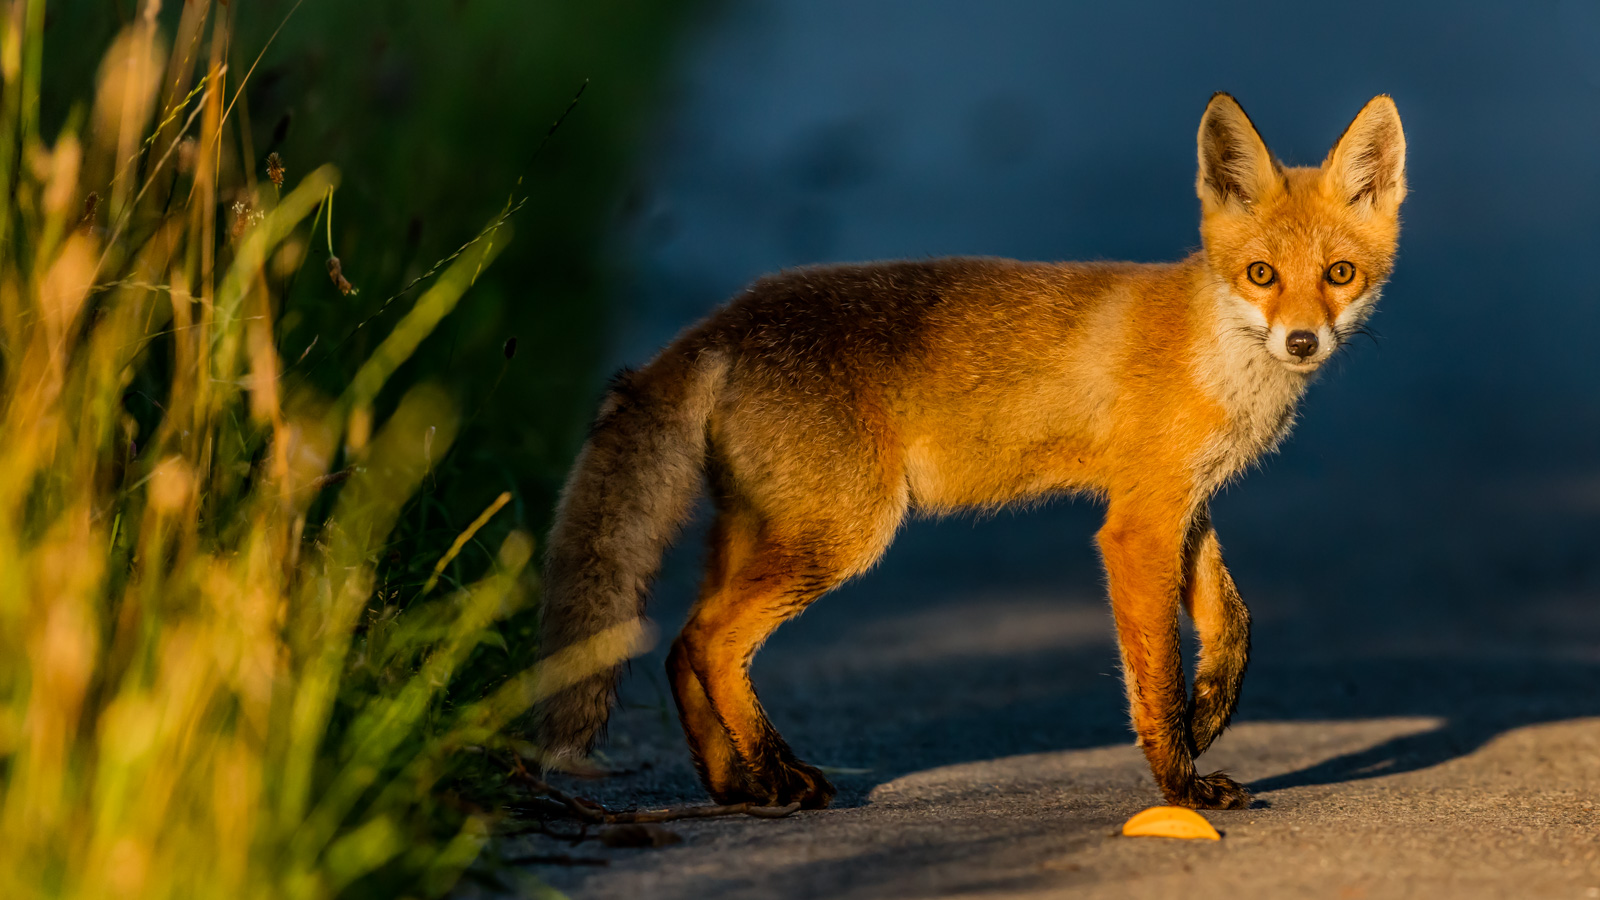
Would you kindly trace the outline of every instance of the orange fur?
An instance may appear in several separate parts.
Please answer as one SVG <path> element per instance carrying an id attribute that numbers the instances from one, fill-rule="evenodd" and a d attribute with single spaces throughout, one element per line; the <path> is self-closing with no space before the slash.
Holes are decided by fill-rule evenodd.
<path id="1" fill-rule="evenodd" d="M 1311 375 L 1363 320 L 1391 269 L 1404 186 L 1404 140 L 1392 101 L 1380 96 L 1366 106 L 1320 168 L 1288 169 L 1274 159 L 1237 102 L 1219 93 L 1207 108 L 1199 134 L 1202 251 L 1166 265 L 1033 263 L 974 258 L 807 268 L 765 278 L 618 384 L 570 482 L 551 539 L 544 628 L 551 651 L 635 614 L 662 547 L 686 509 L 684 467 L 703 459 L 717 512 L 710 562 L 700 597 L 668 663 L 685 731 L 706 786 L 718 800 L 824 805 L 833 793 L 822 773 L 796 760 L 764 715 L 747 678 L 751 657 L 776 627 L 828 590 L 874 564 L 907 514 L 995 506 L 1063 492 L 1096 494 L 1108 507 L 1100 538 L 1135 731 L 1168 802 L 1199 807 L 1241 807 L 1248 795 L 1225 775 L 1198 776 L 1192 760 L 1223 730 L 1235 706 L 1248 650 L 1248 614 L 1223 563 L 1206 508 L 1211 493 L 1282 439 Z M 603 724 L 612 682 L 596 678 L 548 703 L 541 732 L 554 759 L 584 751 Z M 1186 696 L 1177 623 L 1180 606 L 1194 619 L 1203 644 L 1194 697 Z"/>

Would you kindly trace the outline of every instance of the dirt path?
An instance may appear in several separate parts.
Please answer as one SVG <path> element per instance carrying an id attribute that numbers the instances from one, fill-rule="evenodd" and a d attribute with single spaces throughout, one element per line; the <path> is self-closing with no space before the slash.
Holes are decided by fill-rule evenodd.
<path id="1" fill-rule="evenodd" d="M 776 722 L 806 759 L 841 769 L 836 807 L 779 821 L 723 820 L 674 825 L 684 843 L 656 850 L 571 849 L 527 839 L 501 846 L 503 853 L 570 852 L 609 859 L 606 867 L 534 867 L 536 876 L 574 897 L 1184 896 L 1189 897 L 1600 897 L 1600 607 L 1582 543 L 1586 520 L 1515 514 L 1537 486 L 1508 491 L 1494 527 L 1464 515 L 1457 529 L 1418 536 L 1406 510 L 1437 510 L 1426 497 L 1397 493 L 1384 510 L 1323 519 L 1295 531 L 1272 528 L 1292 481 L 1263 475 L 1264 485 L 1218 504 L 1219 527 L 1256 618 L 1255 653 L 1238 722 L 1201 762 L 1251 783 L 1259 801 L 1247 811 L 1207 814 L 1225 835 L 1219 844 L 1118 838 L 1120 822 L 1160 800 L 1127 730 L 1110 631 L 1089 546 L 1095 510 L 1070 506 L 979 522 L 920 523 L 903 536 L 882 568 L 827 599 L 780 634 L 757 661 L 757 684 Z M 624 807 L 702 800 L 660 685 L 659 653 L 633 667 L 608 753 L 630 776 L 567 786 Z M 666 631 L 681 621 L 695 553 L 685 549 L 672 560 L 658 611 Z M 1288 587 L 1286 573 L 1321 559 L 1348 560 L 1309 585 Z"/>
<path id="2" fill-rule="evenodd" d="M 1220 844 L 1117 837 L 1120 823 L 1150 801 L 1147 775 L 1138 751 L 1126 746 L 1017 756 L 925 770 L 876 786 L 860 808 L 824 811 L 777 822 L 719 822 L 681 828 L 688 844 L 665 851 L 616 851 L 608 869 L 579 877 L 567 872 L 545 876 L 580 897 L 757 897 L 1054 896 L 1140 898 L 1338 897 L 1585 897 L 1600 884 L 1600 838 L 1594 826 L 1600 723 L 1593 719 L 1523 728 L 1501 736 L 1471 754 L 1425 770 L 1335 784 L 1296 784 L 1262 793 L 1263 808 L 1208 815 L 1225 835 Z M 1409 718 L 1348 722 L 1248 723 L 1235 730 L 1210 760 L 1257 784 L 1436 729 L 1439 720 Z"/>

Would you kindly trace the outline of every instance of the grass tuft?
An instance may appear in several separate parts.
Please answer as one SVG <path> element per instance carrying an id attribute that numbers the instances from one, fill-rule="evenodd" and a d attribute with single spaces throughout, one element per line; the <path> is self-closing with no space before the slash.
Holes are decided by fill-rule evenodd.
<path id="1" fill-rule="evenodd" d="M 106 54 L 91 107 L 47 142 L 38 125 L 44 3 L 12 0 L 0 24 L 0 465 L 0 897 L 124 898 L 430 896 L 446 891 L 483 845 L 497 814 L 445 790 L 468 768 L 518 748 L 503 732 L 539 696 L 582 672 L 521 672 L 474 697 L 451 690 L 476 650 L 501 642 L 494 626 L 530 601 L 532 537 L 513 529 L 480 577 L 434 598 L 442 572 L 510 497 L 501 495 L 443 554 L 414 598 L 385 593 L 376 568 L 404 507 L 455 438 L 461 419 L 446 391 L 425 383 L 409 390 L 376 422 L 379 393 L 510 240 L 509 206 L 451 259 L 337 397 L 286 382 L 273 324 L 281 295 L 316 239 L 316 216 L 327 218 L 331 302 L 353 291 L 331 251 L 331 204 L 340 174 L 323 166 L 292 182 L 279 154 L 250 160 L 246 130 L 228 113 L 246 85 L 228 85 L 226 7 L 186 3 L 170 54 L 152 12 L 127 25 Z M 585 656 L 606 665 L 638 649 L 638 625 L 598 643 Z"/>

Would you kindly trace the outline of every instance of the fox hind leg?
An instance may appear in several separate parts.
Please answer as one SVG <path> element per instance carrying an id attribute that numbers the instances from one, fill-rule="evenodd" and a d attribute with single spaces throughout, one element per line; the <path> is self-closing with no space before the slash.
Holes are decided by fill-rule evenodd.
<path id="1" fill-rule="evenodd" d="M 717 715 L 689 659 L 690 651 L 681 635 L 673 644 L 667 660 L 667 668 L 679 717 L 697 773 L 712 796 L 722 803 L 745 788 L 737 751 L 725 726 Z"/>
<path id="2" fill-rule="evenodd" d="M 717 802 L 780 805 L 797 802 L 810 809 L 826 806 L 836 792 L 821 771 L 800 761 L 767 718 L 750 682 L 749 667 L 757 648 L 784 622 L 798 614 L 815 599 L 877 560 L 899 520 L 899 511 L 887 509 L 852 522 L 815 522 L 779 533 L 749 512 L 723 512 L 715 529 L 717 541 L 703 594 L 674 646 L 669 664 L 680 714 L 704 784 Z"/>
<path id="3" fill-rule="evenodd" d="M 835 792 L 821 772 L 800 762 L 769 721 L 750 683 L 749 666 L 758 647 L 781 625 L 840 579 L 819 565 L 759 540 L 753 554 L 728 580 L 725 586 L 706 595 L 697 605 L 674 650 L 680 661 L 678 698 L 687 730 L 695 731 L 690 740 L 708 790 L 718 802 L 781 805 L 797 801 L 810 809 L 827 805 Z"/>
<path id="4" fill-rule="evenodd" d="M 689 647 L 684 635 L 680 634 L 671 647 L 667 661 L 667 670 L 681 724 L 697 771 L 702 782 L 714 796 L 720 797 L 734 794 L 743 787 L 737 752 L 724 725 L 709 700 L 691 661 Z M 729 516 L 719 514 L 712 524 L 708 541 L 708 561 L 700 595 L 700 603 L 724 589 L 731 557 L 748 557 L 749 547 L 732 548 L 729 541 L 735 536 L 745 536 L 743 531 L 730 528 Z"/>

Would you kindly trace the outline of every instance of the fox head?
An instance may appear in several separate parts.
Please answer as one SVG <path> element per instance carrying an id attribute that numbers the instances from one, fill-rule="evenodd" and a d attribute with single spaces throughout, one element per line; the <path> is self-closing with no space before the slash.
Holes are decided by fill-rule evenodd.
<path id="1" fill-rule="evenodd" d="M 1224 286 L 1225 301 L 1272 356 L 1292 370 L 1310 373 L 1322 365 L 1365 322 L 1392 267 L 1399 229 L 1398 209 L 1406 193 L 1404 174 L 1405 140 L 1396 107 L 1387 95 L 1376 97 L 1366 104 L 1318 167 L 1284 167 L 1270 152 L 1241 106 L 1225 92 L 1212 97 L 1199 126 L 1197 188 L 1202 207 L 1201 235 L 1209 267 Z"/>

